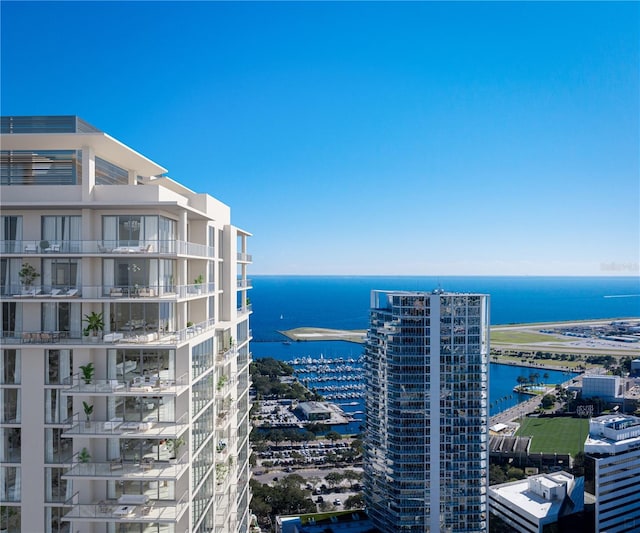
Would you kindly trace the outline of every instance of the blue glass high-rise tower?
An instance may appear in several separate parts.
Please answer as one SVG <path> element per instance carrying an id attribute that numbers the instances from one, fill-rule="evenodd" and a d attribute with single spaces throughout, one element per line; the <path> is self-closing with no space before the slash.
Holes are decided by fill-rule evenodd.
<path id="1" fill-rule="evenodd" d="M 487 532 L 488 437 L 489 299 L 488 295 L 449 293 L 437 290 L 432 292 L 372 291 L 369 334 L 366 345 L 366 367 L 365 500 L 370 518 L 382 532 L 396 533 Z"/>

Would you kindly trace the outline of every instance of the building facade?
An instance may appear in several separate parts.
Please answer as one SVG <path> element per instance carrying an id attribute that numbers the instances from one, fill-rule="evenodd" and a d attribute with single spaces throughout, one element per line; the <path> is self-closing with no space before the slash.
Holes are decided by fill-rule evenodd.
<path id="1" fill-rule="evenodd" d="M 619 533 L 640 531 L 640 492 L 637 487 L 640 476 L 640 417 L 617 414 L 597 417 L 590 420 L 589 433 L 584 445 L 585 461 L 585 491 L 593 495 L 595 500 L 595 511 L 596 533 Z"/>
<path id="2" fill-rule="evenodd" d="M 0 351 L 0 502 L 2 506 L 0 528 L 8 531 L 177 533 L 192 532 L 246 532 L 249 526 L 249 324 L 248 233 L 232 226 L 230 208 L 208 195 L 196 193 L 165 176 L 165 169 L 76 117 L 2 117 L 1 128 L 0 288 L 2 328 Z"/>
<path id="3" fill-rule="evenodd" d="M 480 294 L 456 294 L 437 290 L 432 292 L 372 291 L 370 325 L 365 349 L 366 413 L 364 476 L 364 492 L 367 511 L 374 525 L 385 533 L 487 532 L 488 435 L 489 296 Z"/>

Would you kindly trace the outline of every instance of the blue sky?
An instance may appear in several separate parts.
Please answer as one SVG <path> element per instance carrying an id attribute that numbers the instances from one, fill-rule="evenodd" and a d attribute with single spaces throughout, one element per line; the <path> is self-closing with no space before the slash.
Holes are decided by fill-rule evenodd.
<path id="1" fill-rule="evenodd" d="M 168 175 L 199 192 L 207 192 L 231 206 L 234 224 L 252 233 L 253 274 L 548 275 L 637 275 L 640 252 L 640 79 L 640 4 L 580 2 L 488 3 L 401 3 L 27 2 L 1 2 L 1 111 L 3 115 L 76 114 L 170 170 Z"/>

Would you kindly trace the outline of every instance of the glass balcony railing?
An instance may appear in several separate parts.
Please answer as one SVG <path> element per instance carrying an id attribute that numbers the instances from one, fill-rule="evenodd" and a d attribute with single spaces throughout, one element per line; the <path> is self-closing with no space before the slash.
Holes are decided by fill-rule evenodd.
<path id="1" fill-rule="evenodd" d="M 138 395 L 142 394 L 165 395 L 174 395 L 179 394 L 185 390 L 189 384 L 189 375 L 186 373 L 175 379 L 169 379 L 156 375 L 138 376 L 132 380 L 123 382 L 117 379 L 92 379 L 87 382 L 79 373 L 63 380 L 67 386 L 63 391 L 67 394 L 94 395 L 94 394 L 125 395 Z"/>
<path id="2" fill-rule="evenodd" d="M 84 346 L 122 345 L 129 346 L 138 344 L 159 346 L 180 344 L 192 338 L 215 328 L 215 319 L 210 319 L 180 330 L 175 331 L 160 329 L 149 324 L 142 320 L 130 320 L 117 330 L 109 332 L 101 332 L 98 336 L 84 335 L 82 331 L 0 331 L 0 345 L 47 344 L 79 345 Z"/>
<path id="3" fill-rule="evenodd" d="M 70 511 L 62 519 L 66 521 L 100 522 L 107 521 L 129 523 L 135 522 L 140 523 L 175 523 L 188 510 L 188 492 L 185 491 L 179 499 L 173 500 L 152 500 L 141 495 L 122 495 L 118 499 L 89 502 L 85 501 L 91 497 L 86 493 L 77 492 L 65 502 L 65 506 L 72 506 Z"/>
<path id="4" fill-rule="evenodd" d="M 76 462 L 72 464 L 71 468 L 64 473 L 63 479 L 86 478 L 112 478 L 138 480 L 176 479 L 182 476 L 187 470 L 189 465 L 188 452 L 177 460 L 155 460 L 151 458 L 144 458 L 140 461 L 130 461 L 114 460 L 107 462 L 92 462 L 86 463 Z"/>
<path id="5" fill-rule="evenodd" d="M 188 428 L 188 417 L 186 413 L 175 422 L 159 422 L 156 415 L 145 416 L 144 420 L 124 420 L 120 417 L 115 417 L 110 420 L 83 420 L 78 412 L 64 423 L 71 426 L 62 432 L 64 437 L 116 437 L 124 435 L 129 436 L 137 434 L 144 434 L 145 438 L 174 439 Z"/>
<path id="6" fill-rule="evenodd" d="M 20 284 L 9 284 L 0 286 L 0 295 L 14 298 L 57 299 L 79 298 L 92 299 L 106 298 L 110 299 L 135 298 L 176 298 L 180 299 L 212 294 L 215 290 L 215 283 L 207 283 L 182 285 L 154 284 L 114 285 L 114 284 L 91 286 L 86 285 L 73 287 L 66 285 L 37 285 L 27 286 Z"/>
<path id="7" fill-rule="evenodd" d="M 19 240 L 0 240 L 0 254 L 4 255 L 63 254 L 107 254 L 111 255 L 151 254 L 189 256 L 211 258 L 215 258 L 215 247 L 179 240 L 162 240 L 146 239 L 144 240 Z"/>
<path id="8" fill-rule="evenodd" d="M 246 253 L 238 252 L 237 255 L 237 260 L 243 262 L 252 262 L 252 255 Z"/>

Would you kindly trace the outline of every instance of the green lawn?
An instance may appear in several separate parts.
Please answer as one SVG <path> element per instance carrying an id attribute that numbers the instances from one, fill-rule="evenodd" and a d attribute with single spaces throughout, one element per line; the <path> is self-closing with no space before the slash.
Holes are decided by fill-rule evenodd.
<path id="1" fill-rule="evenodd" d="M 569 342 L 576 339 L 562 338 L 551 335 L 533 332 L 523 331 L 517 331 L 502 330 L 498 331 L 491 331 L 490 336 L 491 343 L 506 344 L 523 344 L 545 342 Z"/>
<path id="2" fill-rule="evenodd" d="M 532 436 L 530 451 L 534 453 L 569 453 L 573 456 L 583 450 L 585 440 L 588 433 L 589 424 L 588 419 L 562 418 L 524 418 L 516 436 Z"/>

